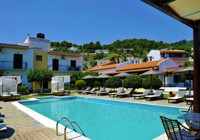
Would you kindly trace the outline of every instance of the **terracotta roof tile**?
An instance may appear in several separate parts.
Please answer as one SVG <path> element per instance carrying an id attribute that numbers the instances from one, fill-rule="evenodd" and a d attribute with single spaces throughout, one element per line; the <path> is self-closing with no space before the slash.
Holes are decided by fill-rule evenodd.
<path id="1" fill-rule="evenodd" d="M 162 61 L 166 59 L 159 59 L 161 60 L 146 62 L 142 63 L 132 64 L 128 65 L 117 70 L 118 71 L 126 71 L 140 69 L 145 69 L 154 68 L 158 67 L 158 64 Z"/>
<path id="2" fill-rule="evenodd" d="M 115 67 L 112 65 L 116 64 L 114 65 L 119 64 L 114 61 L 108 61 L 110 62 L 106 62 L 102 64 L 97 65 L 86 70 L 85 71 L 89 72 L 90 71 L 94 71 L 106 69 L 115 68 L 116 66 Z"/>
<path id="3" fill-rule="evenodd" d="M 95 71 L 107 69 L 117 68 L 115 67 L 119 64 L 117 63 L 115 64 L 106 65 L 95 68 L 91 69 L 91 71 Z"/>

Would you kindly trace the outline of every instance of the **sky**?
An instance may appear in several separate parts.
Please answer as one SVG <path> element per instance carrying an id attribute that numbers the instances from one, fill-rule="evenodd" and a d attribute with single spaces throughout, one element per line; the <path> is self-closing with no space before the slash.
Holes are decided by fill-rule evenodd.
<path id="1" fill-rule="evenodd" d="M 144 38 L 152 40 L 161 41 L 168 43 L 179 41 L 183 39 L 192 40 L 192 30 L 191 28 L 148 5 L 139 0 L 2 0 L 0 3 L 1 6 L 0 11 L 0 43 L 23 43 L 26 38 L 27 34 L 34 37 L 39 33 L 44 33 L 46 38 L 55 41 L 61 42 L 63 40 L 81 45 L 85 43 L 100 41 L 103 44 L 110 44 L 118 39 L 120 40 L 136 38 Z"/>

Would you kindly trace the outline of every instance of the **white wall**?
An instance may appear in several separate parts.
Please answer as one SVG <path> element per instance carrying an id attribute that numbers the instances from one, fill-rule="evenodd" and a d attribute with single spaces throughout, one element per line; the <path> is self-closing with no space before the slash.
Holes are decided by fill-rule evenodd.
<path id="1" fill-rule="evenodd" d="M 24 43 L 27 45 L 31 46 L 29 47 L 34 47 L 35 49 L 40 50 L 46 51 L 50 50 L 50 40 L 39 38 L 31 37 L 30 38 L 28 34 L 27 38 Z"/>
<path id="2" fill-rule="evenodd" d="M 159 60 L 161 59 L 160 50 L 151 50 L 147 55 L 148 61 L 150 61 L 150 57 L 152 56 L 152 61 Z"/>
<path id="3" fill-rule="evenodd" d="M 110 69 L 98 70 L 99 73 L 105 73 L 112 72 L 116 72 L 116 68 L 114 68 Z"/>
<path id="4" fill-rule="evenodd" d="M 4 53 L 0 53 L 0 61 L 12 61 L 13 63 L 14 59 L 14 54 L 22 54 L 23 56 L 23 62 L 27 62 L 27 69 L 25 71 L 13 69 L 9 69 L 4 72 L 5 75 L 8 76 L 22 76 L 22 84 L 27 86 L 30 90 L 32 88 L 32 84 L 27 82 L 26 74 L 30 68 L 33 68 L 33 49 L 24 49 L 4 48 Z"/>
<path id="5" fill-rule="evenodd" d="M 83 57 L 82 56 L 80 57 L 75 57 L 65 56 L 65 59 L 61 59 L 61 55 L 48 55 L 48 64 L 46 65 L 52 65 L 52 59 L 59 59 L 59 65 L 61 65 L 70 66 L 71 64 L 71 60 L 76 60 L 76 64 L 77 68 L 79 65 L 81 68 L 81 72 L 83 69 Z"/>
<path id="6" fill-rule="evenodd" d="M 170 58 L 168 58 L 162 61 L 158 64 L 159 66 L 159 71 L 164 71 L 167 69 L 165 68 L 179 67 L 179 65 L 173 60 Z"/>

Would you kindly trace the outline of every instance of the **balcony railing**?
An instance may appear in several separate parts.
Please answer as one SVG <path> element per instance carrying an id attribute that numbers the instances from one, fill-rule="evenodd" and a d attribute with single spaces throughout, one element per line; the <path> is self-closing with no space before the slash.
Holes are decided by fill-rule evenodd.
<path id="1" fill-rule="evenodd" d="M 60 65 L 56 68 L 57 67 L 53 67 L 53 65 L 48 65 L 48 68 L 53 71 L 59 71 L 66 72 L 64 71 L 68 72 L 66 71 L 73 72 L 81 71 L 81 66 L 73 67 L 72 67 L 65 65 Z M 57 70 L 57 68 L 58 68 L 58 69 Z"/>
<path id="2" fill-rule="evenodd" d="M 13 61 L 0 61 L 0 69 L 7 70 L 11 70 L 15 69 L 18 70 L 26 70 L 27 68 L 27 62 L 22 62 L 21 64 L 19 63 L 15 63 L 15 65 Z"/>

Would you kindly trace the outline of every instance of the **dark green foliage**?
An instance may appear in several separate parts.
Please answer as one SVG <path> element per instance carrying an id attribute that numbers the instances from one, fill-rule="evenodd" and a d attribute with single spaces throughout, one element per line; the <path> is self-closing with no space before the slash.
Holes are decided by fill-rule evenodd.
<path id="1" fill-rule="evenodd" d="M 122 80 L 121 79 L 117 77 L 114 77 L 109 79 L 105 82 L 105 86 L 111 88 L 117 88 L 122 86 Z"/>
<path id="2" fill-rule="evenodd" d="M 75 85 L 78 89 L 82 89 L 86 87 L 86 82 L 83 80 L 80 80 L 76 81 Z"/>
<path id="3" fill-rule="evenodd" d="M 189 67 L 194 65 L 194 63 L 189 61 L 188 62 L 184 62 L 183 64 L 183 68 Z"/>
<path id="4" fill-rule="evenodd" d="M 62 43 L 56 42 L 51 42 L 51 46 L 57 47 L 56 51 L 72 52 L 68 50 L 69 47 L 74 46 L 78 47 L 80 52 L 94 53 L 96 49 L 107 49 L 112 53 L 117 53 L 120 57 L 121 58 L 125 59 L 126 58 L 121 55 L 123 54 L 130 55 L 136 57 L 143 58 L 143 62 L 144 61 L 146 60 L 146 56 L 149 51 L 155 49 L 169 49 L 184 50 L 190 53 L 187 55 L 191 56 L 191 47 L 193 46 L 192 43 L 194 41 L 190 41 L 182 40 L 178 42 L 172 43 L 164 43 L 161 41 L 157 41 L 144 39 L 140 39 L 132 38 L 134 39 L 117 40 L 110 44 L 108 44 L 100 45 L 102 44 L 98 41 L 95 43 L 92 42 L 81 45 L 73 44 L 69 42 L 65 41 L 60 42 Z M 98 53 L 98 55 L 94 57 L 94 59 L 98 59 L 102 57 Z M 108 58 L 111 60 L 115 60 L 119 58 L 113 56 L 113 57 Z M 128 50 L 124 50 L 125 47 Z"/>
<path id="5" fill-rule="evenodd" d="M 27 87 L 23 85 L 17 87 L 17 91 L 21 94 L 28 94 L 29 92 L 29 91 Z"/>
<path id="6" fill-rule="evenodd" d="M 152 88 L 154 89 L 158 89 L 162 86 L 162 82 L 158 77 L 154 76 L 152 77 Z M 151 78 L 150 77 L 146 77 L 148 78 L 143 79 L 142 84 L 143 88 L 147 89 L 151 88 Z"/>
<path id="7" fill-rule="evenodd" d="M 92 67 L 93 67 L 97 65 L 97 61 L 95 60 L 94 60 L 90 61 L 91 68 Z"/>
<path id="8" fill-rule="evenodd" d="M 84 76 L 89 75 L 98 76 L 98 72 L 83 72 L 85 73 L 81 72 L 76 72 L 78 73 L 73 73 L 71 77 L 71 84 L 76 84 L 74 83 L 78 80 L 81 80 Z"/>
<path id="9" fill-rule="evenodd" d="M 95 81 L 94 84 L 95 87 L 100 87 L 101 85 L 102 84 L 98 81 Z"/>
<path id="10" fill-rule="evenodd" d="M 40 86 L 41 90 L 40 92 L 42 95 L 42 93 L 43 82 L 47 82 L 52 80 L 51 79 L 53 76 L 53 72 L 50 70 L 46 68 L 42 69 L 32 68 L 34 69 L 30 68 L 27 74 L 26 74 L 28 82 L 37 82 Z"/>
<path id="11" fill-rule="evenodd" d="M 98 60 L 104 58 L 104 53 L 98 53 L 94 55 L 93 58 L 94 60 Z"/>
<path id="12" fill-rule="evenodd" d="M 142 86 L 142 78 L 140 76 L 134 75 L 136 76 L 129 77 L 124 80 L 123 86 L 126 88 L 132 88 L 136 89 L 137 88 L 141 88 Z"/>

